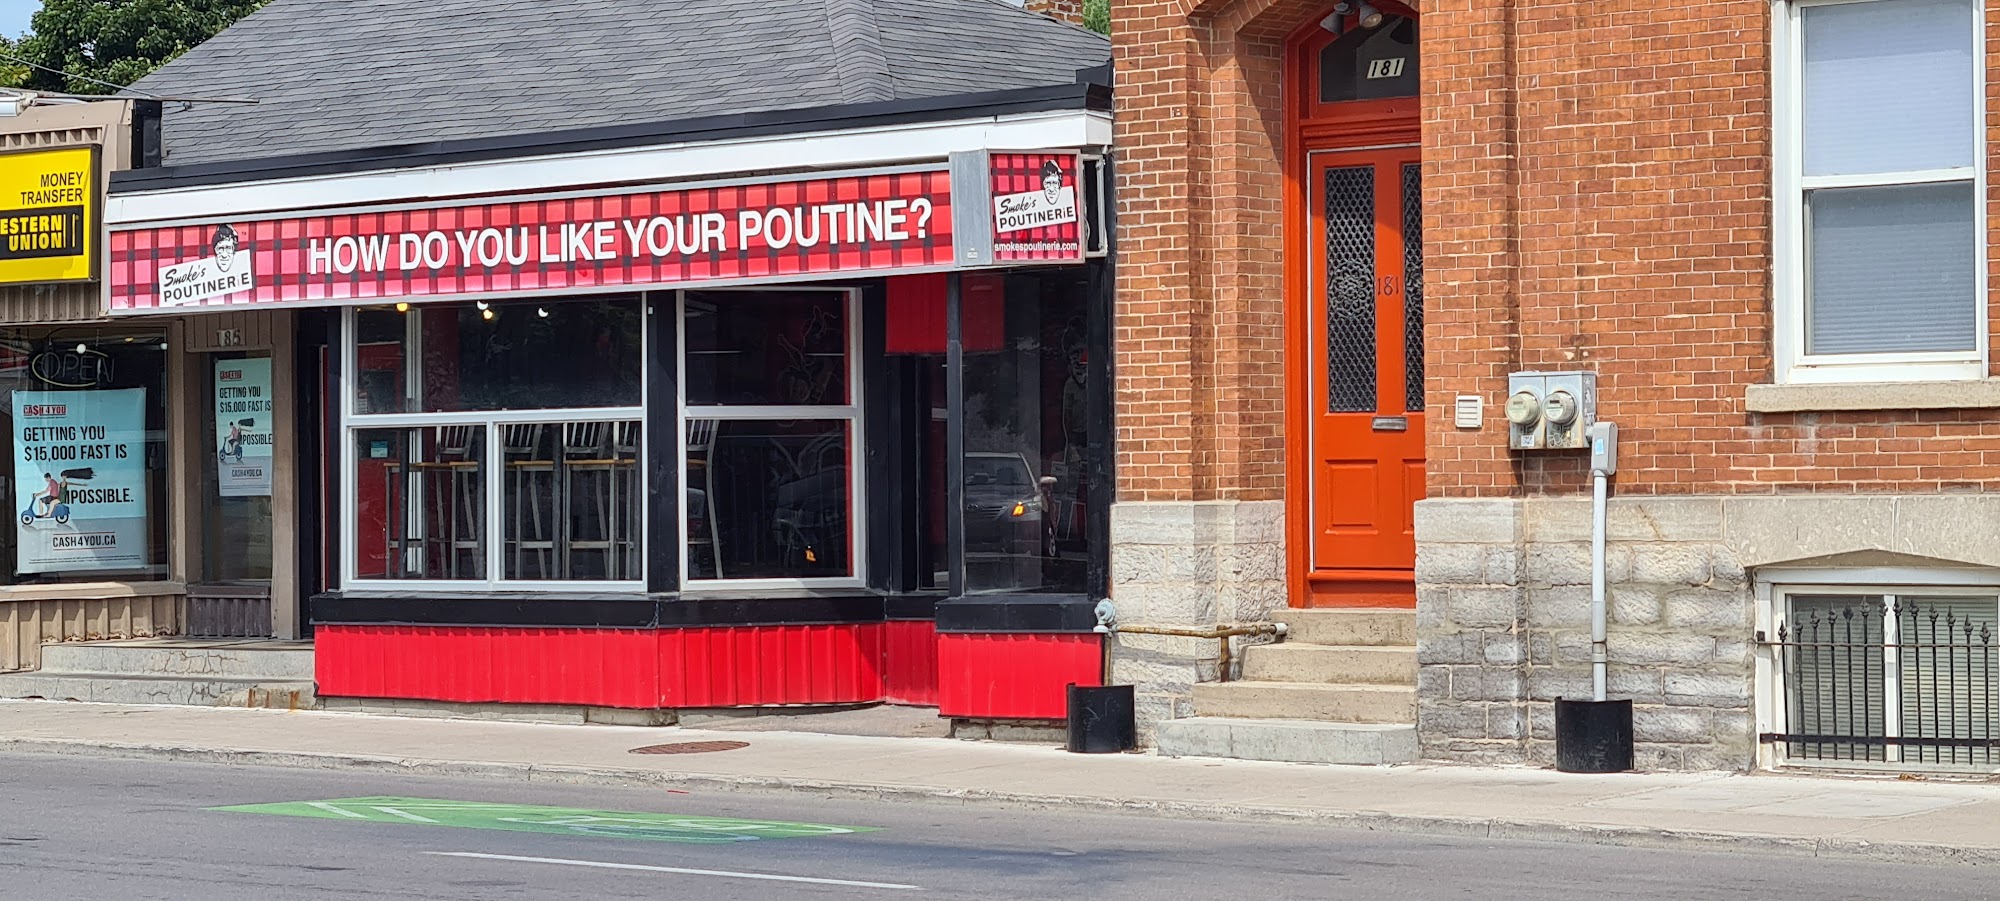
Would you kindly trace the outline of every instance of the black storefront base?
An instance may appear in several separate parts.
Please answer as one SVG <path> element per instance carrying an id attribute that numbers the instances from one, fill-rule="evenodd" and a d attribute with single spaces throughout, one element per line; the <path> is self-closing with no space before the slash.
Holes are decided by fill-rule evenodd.
<path id="1" fill-rule="evenodd" d="M 1628 699 L 1622 700 L 1588 701 L 1559 698 L 1555 700 L 1556 766 L 1559 771 L 1575 773 L 1611 773 L 1632 771 L 1634 742 L 1632 702 Z"/>
<path id="2" fill-rule="evenodd" d="M 1134 687 L 1130 685 L 1086 687 L 1073 684 L 1067 685 L 1068 751 L 1078 753 L 1116 753 L 1136 748 L 1136 732 Z"/>

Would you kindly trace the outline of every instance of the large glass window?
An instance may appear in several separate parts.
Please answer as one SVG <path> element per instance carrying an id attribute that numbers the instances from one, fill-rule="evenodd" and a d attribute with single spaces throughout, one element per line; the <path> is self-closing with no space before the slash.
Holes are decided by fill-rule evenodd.
<path id="1" fill-rule="evenodd" d="M 1857 378 L 1984 376 L 1983 218 L 1980 209 L 1981 108 L 1978 6 L 1968 0 L 1871 0 L 1831 3 L 1805 1 L 1790 6 L 1785 38 L 1795 69 L 1780 80 L 1792 125 L 1778 129 L 1787 151 L 1780 170 L 1792 172 L 1793 186 L 1781 195 L 1782 240 L 1795 249 L 1780 275 L 1790 349 L 1781 361 L 1803 375 L 1832 366 L 1876 366 Z"/>
<path id="2" fill-rule="evenodd" d="M 14 526 L 0 531 L 0 584 L 159 579 L 167 577 L 167 525 L 166 342 L 162 332 L 85 327 L 59 327 L 51 329 L 0 330 L 0 414 L 8 422 L 0 447 L 14 463 L 0 472 L 10 489 Z"/>
<path id="3" fill-rule="evenodd" d="M 685 477 L 686 579 L 691 583 L 725 580 L 859 580 L 859 532 L 856 521 L 858 410 L 850 387 L 856 383 L 855 294 L 845 290 L 689 292 L 682 297 L 683 456 Z"/>
<path id="4" fill-rule="evenodd" d="M 964 292 L 964 447 L 963 471 L 966 592 L 1032 591 L 1085 592 L 1088 555 L 1083 515 L 1090 490 L 1086 460 L 1088 429 L 1084 289 L 1082 274 L 1052 272 L 990 280 L 967 280 Z"/>
<path id="5" fill-rule="evenodd" d="M 643 578 L 641 442 L 642 314 L 637 297 L 364 308 L 352 312 L 353 349 L 350 429 L 353 578 L 364 580 L 411 580 L 522 584 L 636 582 Z"/>

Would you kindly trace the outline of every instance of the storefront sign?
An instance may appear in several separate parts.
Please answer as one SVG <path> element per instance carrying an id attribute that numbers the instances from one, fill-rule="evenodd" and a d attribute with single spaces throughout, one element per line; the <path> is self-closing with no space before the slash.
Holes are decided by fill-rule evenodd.
<path id="1" fill-rule="evenodd" d="M 272 488 L 273 397 L 271 390 L 271 362 L 269 358 L 216 360 L 214 386 L 218 495 L 225 497 L 270 496 Z"/>
<path id="2" fill-rule="evenodd" d="M 19 573 L 121 570 L 147 565 L 147 508 L 144 465 L 145 388 L 86 391 L 14 391 L 13 398 L 18 569 Z"/>
<path id="3" fill-rule="evenodd" d="M 91 280 L 96 277 L 95 267 L 98 191 L 95 147 L 72 148 L 0 154 L 0 284 Z"/>
<path id="4" fill-rule="evenodd" d="M 611 287 L 775 281 L 808 276 L 909 271 L 948 267 L 954 262 L 949 174 L 940 169 L 654 191 L 550 197 L 423 208 L 374 209 L 242 222 L 121 230 L 112 235 L 110 310 L 114 313 L 174 312 L 229 305 L 316 304 L 592 290 Z"/>
<path id="5" fill-rule="evenodd" d="M 999 262 L 1057 262 L 1082 260 L 1083 253 L 1079 156 L 1073 153 L 993 153 L 991 159 L 994 224 L 994 261 Z"/>

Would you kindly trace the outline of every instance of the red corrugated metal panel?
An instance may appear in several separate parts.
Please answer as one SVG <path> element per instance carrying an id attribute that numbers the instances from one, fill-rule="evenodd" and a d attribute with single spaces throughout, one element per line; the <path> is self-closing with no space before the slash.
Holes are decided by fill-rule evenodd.
<path id="1" fill-rule="evenodd" d="M 315 628 L 315 664 L 319 695 L 335 697 L 380 697 L 465 702 L 549 703 L 632 708 L 658 707 L 660 673 L 654 633 L 648 630 L 465 627 L 451 626 L 323 625 Z"/>
<path id="2" fill-rule="evenodd" d="M 659 631 L 660 707 L 687 708 L 798 704 L 860 703 L 882 700 L 884 691 L 883 660 L 884 623 L 818 625 L 777 625 L 675 629 Z"/>
<path id="3" fill-rule="evenodd" d="M 1102 684 L 1102 637 L 1096 634 L 947 633 L 938 635 L 939 701 L 940 715 L 971 718 L 1065 719 L 1067 684 L 1091 686 Z"/>
<path id="4" fill-rule="evenodd" d="M 934 707 L 938 702 L 938 648 L 934 622 L 926 620 L 892 621 L 885 622 L 885 700 L 891 703 Z"/>

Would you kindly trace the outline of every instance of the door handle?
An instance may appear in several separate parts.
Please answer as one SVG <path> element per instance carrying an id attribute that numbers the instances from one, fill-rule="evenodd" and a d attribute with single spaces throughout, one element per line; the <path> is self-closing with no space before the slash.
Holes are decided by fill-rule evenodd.
<path id="1" fill-rule="evenodd" d="M 1371 426 L 1374 431 L 1383 432 L 1389 431 L 1398 432 L 1407 432 L 1409 425 L 1408 416 L 1375 416 L 1372 421 Z"/>

